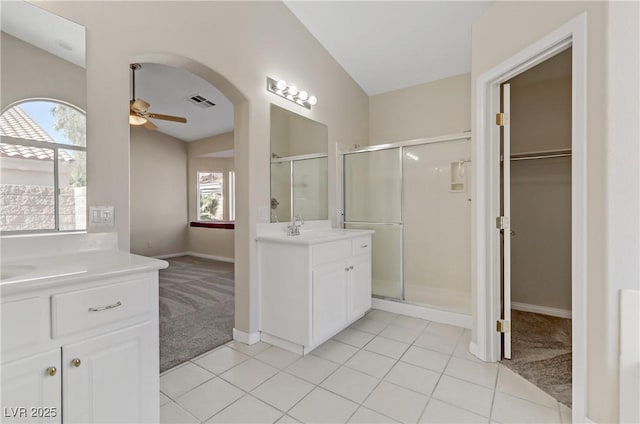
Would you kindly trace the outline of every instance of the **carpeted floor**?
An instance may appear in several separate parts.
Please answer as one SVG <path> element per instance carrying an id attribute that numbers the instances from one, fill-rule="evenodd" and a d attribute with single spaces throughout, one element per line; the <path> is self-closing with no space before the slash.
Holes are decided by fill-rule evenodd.
<path id="1" fill-rule="evenodd" d="M 232 330 L 234 322 L 234 264 L 186 256 L 168 259 L 170 267 L 160 271 L 160 372 L 164 371 L 201 354 L 232 339 Z"/>
<path id="2" fill-rule="evenodd" d="M 571 407 L 572 380 L 571 375 L 571 320 L 567 319 L 514 310 L 512 310 L 512 360 L 502 359 L 502 364 L 519 374 L 567 406 Z"/>

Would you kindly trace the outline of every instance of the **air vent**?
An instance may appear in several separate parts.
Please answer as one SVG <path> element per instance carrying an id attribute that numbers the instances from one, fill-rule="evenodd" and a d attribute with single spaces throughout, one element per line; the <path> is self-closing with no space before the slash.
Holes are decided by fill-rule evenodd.
<path id="1" fill-rule="evenodd" d="M 190 96 L 187 100 L 193 104 L 201 108 L 206 109 L 215 106 L 216 104 L 202 96 L 195 94 L 197 95 Z"/>

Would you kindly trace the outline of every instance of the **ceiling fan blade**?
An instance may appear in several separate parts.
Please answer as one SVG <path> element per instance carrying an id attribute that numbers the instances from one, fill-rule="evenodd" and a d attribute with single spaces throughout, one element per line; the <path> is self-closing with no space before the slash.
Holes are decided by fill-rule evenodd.
<path id="1" fill-rule="evenodd" d="M 158 127 L 150 121 L 148 119 L 143 125 L 146 129 L 151 130 L 156 130 Z"/>
<path id="2" fill-rule="evenodd" d="M 152 113 L 148 113 L 144 115 L 149 118 L 169 121 L 183 123 L 187 123 L 187 122 L 186 118 L 169 115 L 160 114 Z"/>

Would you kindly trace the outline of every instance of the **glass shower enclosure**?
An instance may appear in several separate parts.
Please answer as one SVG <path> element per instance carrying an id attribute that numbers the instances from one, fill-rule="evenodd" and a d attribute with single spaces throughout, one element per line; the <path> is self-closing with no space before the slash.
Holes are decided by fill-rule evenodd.
<path id="1" fill-rule="evenodd" d="M 470 236 L 471 204 L 469 185 L 470 163 L 470 143 L 467 135 L 456 137 L 427 139 L 391 145 L 373 146 L 344 154 L 344 200 L 345 228 L 376 230 L 372 242 L 372 293 L 377 297 L 401 301 L 471 315 Z"/>

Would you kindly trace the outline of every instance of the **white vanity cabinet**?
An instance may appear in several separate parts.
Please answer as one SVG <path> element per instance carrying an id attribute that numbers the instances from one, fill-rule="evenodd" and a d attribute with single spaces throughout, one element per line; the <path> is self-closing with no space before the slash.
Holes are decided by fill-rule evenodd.
<path id="1" fill-rule="evenodd" d="M 364 315 L 371 306 L 371 231 L 345 230 L 337 230 L 323 234 L 311 234 L 291 237 L 267 236 L 258 238 L 261 302 L 260 327 L 262 340 L 300 354 L 306 354 Z"/>
<path id="2" fill-rule="evenodd" d="M 55 278 L 2 284 L 2 365 L 1 382 L 2 422 L 127 423 L 159 422 L 159 374 L 158 269 L 167 266 L 164 262 L 139 258 L 135 264 L 128 260 L 126 265 L 137 269 L 130 272 L 119 268 L 113 272 L 97 272 L 103 276 L 91 277 L 90 271 L 80 278 Z M 126 254 L 118 252 L 114 261 L 121 266 Z M 146 264 L 147 269 L 140 269 L 142 264 Z"/>

